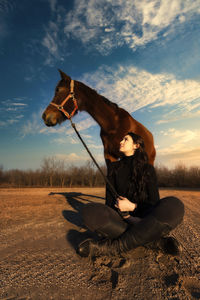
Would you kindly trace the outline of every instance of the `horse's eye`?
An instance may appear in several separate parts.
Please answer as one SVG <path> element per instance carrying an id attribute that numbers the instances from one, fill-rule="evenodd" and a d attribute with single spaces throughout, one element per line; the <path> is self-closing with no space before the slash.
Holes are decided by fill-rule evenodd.
<path id="1" fill-rule="evenodd" d="M 55 92 L 57 92 L 55 93 L 59 92 L 59 88 L 57 87 Z"/>

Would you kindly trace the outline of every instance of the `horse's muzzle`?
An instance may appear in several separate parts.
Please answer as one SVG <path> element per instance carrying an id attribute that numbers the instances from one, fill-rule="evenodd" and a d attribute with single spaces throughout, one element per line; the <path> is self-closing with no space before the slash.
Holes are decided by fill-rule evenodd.
<path id="1" fill-rule="evenodd" d="M 47 114 L 44 112 L 42 116 L 43 119 L 46 126 L 50 127 L 51 126 L 55 126 L 57 123 L 57 121 L 55 117 L 51 114 Z"/>

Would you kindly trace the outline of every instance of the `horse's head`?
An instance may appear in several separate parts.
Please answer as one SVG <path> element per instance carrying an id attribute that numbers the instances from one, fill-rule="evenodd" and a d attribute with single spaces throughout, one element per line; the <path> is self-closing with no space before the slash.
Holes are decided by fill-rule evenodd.
<path id="1" fill-rule="evenodd" d="M 42 117 L 44 121 L 47 126 L 54 126 L 59 123 L 59 124 L 66 120 L 67 118 L 71 118 L 77 111 L 78 109 L 77 102 L 74 95 L 74 81 L 68 76 L 63 72 L 59 70 L 61 77 L 61 79 L 56 87 L 54 97 L 52 101 L 48 106 L 44 112 L 42 116 Z"/>

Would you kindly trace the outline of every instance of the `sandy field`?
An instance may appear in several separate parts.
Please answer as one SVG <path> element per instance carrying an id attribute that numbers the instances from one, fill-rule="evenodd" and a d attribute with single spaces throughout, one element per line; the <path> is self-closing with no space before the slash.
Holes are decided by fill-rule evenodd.
<path id="1" fill-rule="evenodd" d="M 200 299 L 200 241 L 199 237 L 200 229 L 200 191 L 173 190 L 161 189 L 160 196 L 174 195 L 183 200 L 185 207 L 185 213 L 184 222 L 171 233 L 181 242 L 182 250 L 180 257 L 172 257 L 155 250 L 151 250 L 144 247 L 137 248 L 120 257 L 97 257 L 92 261 L 87 258 L 81 258 L 77 255 L 75 250 L 79 242 L 92 235 L 83 226 L 80 213 L 82 207 L 88 202 L 99 202 L 104 203 L 104 188 L 84 188 L 62 189 L 53 188 L 33 189 L 0 189 L 0 299 L 38 299 L 66 299 L 75 300 L 84 299 L 88 300 L 111 299 L 121 300 L 142 299 L 169 299 L 173 300 L 184 299 Z"/>

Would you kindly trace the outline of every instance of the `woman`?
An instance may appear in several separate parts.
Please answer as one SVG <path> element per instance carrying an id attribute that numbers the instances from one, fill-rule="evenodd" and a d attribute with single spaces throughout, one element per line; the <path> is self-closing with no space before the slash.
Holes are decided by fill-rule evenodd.
<path id="1" fill-rule="evenodd" d="M 106 194 L 106 205 L 95 203 L 86 205 L 83 210 L 82 215 L 84 224 L 90 229 L 105 238 L 101 241 L 94 241 L 89 239 L 81 243 L 77 249 L 77 253 L 82 256 L 106 254 L 119 254 L 135 248 L 142 245 L 153 245 L 169 254 L 175 255 L 179 255 L 179 246 L 177 241 L 171 237 L 163 237 L 182 222 L 184 211 L 184 205 L 180 200 L 174 197 L 167 197 L 160 200 L 159 195 L 155 170 L 153 166 L 148 163 L 148 157 L 145 151 L 144 143 L 142 138 L 130 131 L 120 143 L 120 151 L 123 156 L 121 160 L 111 163 L 108 167 L 108 178 L 119 196 L 116 198 L 111 188 L 107 185 Z"/>

